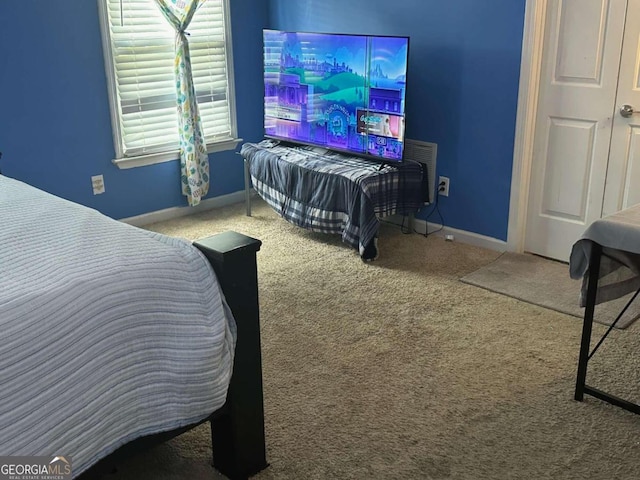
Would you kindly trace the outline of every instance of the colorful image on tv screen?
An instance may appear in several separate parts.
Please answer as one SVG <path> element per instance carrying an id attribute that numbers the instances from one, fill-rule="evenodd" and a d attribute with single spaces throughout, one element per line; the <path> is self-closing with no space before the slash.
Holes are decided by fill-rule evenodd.
<path id="1" fill-rule="evenodd" d="M 367 36 L 274 31 L 264 30 L 265 135 L 268 137 L 364 155 L 387 161 L 401 161 L 403 157 L 405 114 L 405 90 L 409 39 L 405 37 Z"/>

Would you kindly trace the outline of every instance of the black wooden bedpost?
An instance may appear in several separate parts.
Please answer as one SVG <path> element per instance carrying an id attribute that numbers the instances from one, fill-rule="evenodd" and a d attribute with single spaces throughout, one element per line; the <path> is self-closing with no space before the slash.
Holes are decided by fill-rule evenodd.
<path id="1" fill-rule="evenodd" d="M 194 243 L 206 256 L 215 270 L 228 304 L 237 320 L 238 336 L 233 373 L 225 406 L 220 414 L 215 415 L 211 420 L 214 461 L 215 468 L 231 479 L 247 478 L 267 467 L 265 441 L 258 293 L 256 255 L 261 245 L 260 241 L 235 232 L 229 231 L 200 240 Z"/>

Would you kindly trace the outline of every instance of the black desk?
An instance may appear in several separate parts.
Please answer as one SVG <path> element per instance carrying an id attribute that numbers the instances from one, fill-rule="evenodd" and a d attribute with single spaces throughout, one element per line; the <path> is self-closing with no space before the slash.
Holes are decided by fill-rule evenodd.
<path id="1" fill-rule="evenodd" d="M 581 298 L 581 305 L 585 307 L 582 335 L 575 392 L 575 399 L 582 402 L 585 393 L 640 415 L 640 405 L 618 397 L 586 384 L 588 362 L 640 292 L 640 204 L 639 204 L 596 221 L 587 229 L 581 239 L 573 245 L 570 260 L 570 273 L 572 278 L 583 279 Z M 632 292 L 636 292 L 591 352 L 590 346 L 595 305 L 607 301 L 627 295 Z"/>

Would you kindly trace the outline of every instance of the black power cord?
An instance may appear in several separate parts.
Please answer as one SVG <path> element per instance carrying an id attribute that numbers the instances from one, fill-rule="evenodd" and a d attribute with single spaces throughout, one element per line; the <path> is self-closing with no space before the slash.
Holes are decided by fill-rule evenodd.
<path id="1" fill-rule="evenodd" d="M 414 229 L 412 231 L 407 225 L 405 228 L 405 223 L 406 215 L 403 216 L 401 225 L 390 221 L 380 220 L 380 222 L 400 227 L 402 233 L 405 234 L 417 233 L 424 236 L 425 238 L 444 229 L 445 224 L 443 216 L 438 207 L 439 193 L 444 190 L 445 182 L 441 182 L 438 186 L 438 190 L 435 196 L 435 200 L 430 211 L 425 218 L 425 233 L 423 234 Z M 428 232 L 428 220 L 436 211 L 440 220 L 440 227 L 432 232 Z"/>
<path id="2" fill-rule="evenodd" d="M 446 184 L 445 182 L 440 182 L 435 196 L 435 201 L 433 206 L 431 210 L 427 215 L 425 219 L 426 226 L 425 227 L 425 232 L 424 236 L 427 237 L 444 229 L 445 224 L 443 216 L 439 209 L 438 203 L 439 201 L 440 192 L 444 191 Z M 435 213 L 436 211 L 440 220 L 440 227 L 437 229 L 431 232 L 428 231 L 428 221 L 430 217 Z"/>

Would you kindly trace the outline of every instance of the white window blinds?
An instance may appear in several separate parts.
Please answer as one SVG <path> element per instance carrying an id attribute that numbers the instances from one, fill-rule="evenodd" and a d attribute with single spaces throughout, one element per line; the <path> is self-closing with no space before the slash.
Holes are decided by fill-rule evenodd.
<path id="1" fill-rule="evenodd" d="M 108 29 L 105 48 L 110 79 L 116 152 L 118 158 L 133 157 L 155 153 L 177 151 L 179 147 L 174 69 L 175 51 L 175 31 L 164 17 L 153 0 L 102 0 L 103 30 Z M 227 26 L 227 0 L 206 0 L 197 10 L 187 30 L 192 64 L 192 71 L 206 144 L 232 140 L 236 137 L 232 79 L 230 73 L 230 37 Z"/>

